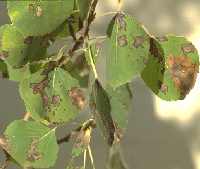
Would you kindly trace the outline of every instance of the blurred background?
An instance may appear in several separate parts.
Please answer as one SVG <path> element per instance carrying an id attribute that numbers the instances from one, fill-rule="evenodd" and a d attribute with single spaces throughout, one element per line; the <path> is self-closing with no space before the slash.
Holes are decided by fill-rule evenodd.
<path id="1" fill-rule="evenodd" d="M 200 169 L 200 80 L 199 75 L 196 84 L 194 88 L 184 101 L 170 102 L 162 101 L 151 92 L 139 78 L 134 80 L 133 85 L 134 97 L 132 105 L 132 109 L 129 115 L 129 122 L 128 129 L 122 144 L 123 152 L 127 163 L 130 169 Z M 193 42 L 200 52 L 200 0 L 125 0 L 122 7 L 124 11 L 132 15 L 142 23 L 143 23 L 150 33 L 156 35 L 173 34 L 185 36 Z M 0 133 L 2 133 L 7 125 L 14 119 L 21 118 L 25 109 L 18 92 L 17 84 L 1 78 L 0 83 Z M 99 0 L 99 4 L 97 10 L 97 18 L 92 27 L 93 33 L 99 35 L 105 35 L 106 27 L 112 16 L 108 14 L 117 10 L 117 0 Z M 92 142 L 92 148 L 97 169 L 105 169 L 106 147 L 99 132 L 94 132 L 94 136 Z M 66 144 L 61 147 L 60 157 L 62 156 L 57 162 L 56 166 L 51 169 L 65 168 L 71 152 L 70 144 Z M 5 2 L 0 1 L 0 26 L 9 22 Z M 61 135 L 69 129 L 63 129 L 57 133 Z M 3 155 L 0 149 L 0 162 L 4 159 Z M 10 166 L 9 168 L 16 168 L 16 166 Z"/>

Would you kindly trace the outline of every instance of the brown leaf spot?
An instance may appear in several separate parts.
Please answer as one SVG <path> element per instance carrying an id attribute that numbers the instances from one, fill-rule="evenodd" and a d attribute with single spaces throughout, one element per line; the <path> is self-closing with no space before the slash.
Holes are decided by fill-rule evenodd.
<path id="1" fill-rule="evenodd" d="M 150 40 L 150 51 L 151 55 L 158 59 L 158 62 L 164 65 L 164 59 L 162 51 L 157 47 L 156 42 L 152 37 Z"/>
<path id="2" fill-rule="evenodd" d="M 118 43 L 120 47 L 123 47 L 127 45 L 128 43 L 126 35 L 122 35 L 118 37 Z"/>
<path id="3" fill-rule="evenodd" d="M 148 62 L 148 58 L 144 57 L 143 62 L 146 66 Z"/>
<path id="4" fill-rule="evenodd" d="M 28 150 L 27 155 L 27 160 L 31 162 L 36 161 L 41 159 L 42 157 L 41 153 L 39 152 L 37 147 L 38 143 L 38 139 L 33 139 L 31 144 Z"/>
<path id="5" fill-rule="evenodd" d="M 53 95 L 52 98 L 52 104 L 56 105 L 60 103 L 60 96 L 56 95 Z"/>
<path id="6" fill-rule="evenodd" d="M 75 87 L 71 88 L 71 89 L 68 94 L 69 94 L 69 96 L 71 99 L 73 104 L 77 107 L 82 110 L 85 106 L 86 104 L 86 100 L 84 94 L 82 90 L 76 87 Z"/>
<path id="7" fill-rule="evenodd" d="M 142 36 L 137 36 L 134 38 L 133 47 L 137 48 L 140 47 L 141 47 L 145 40 L 146 39 Z"/>
<path id="8" fill-rule="evenodd" d="M 8 56 L 9 55 L 7 51 L 1 51 L 0 54 L 0 58 L 1 60 L 5 60 Z"/>
<path id="9" fill-rule="evenodd" d="M 47 106 L 48 106 L 49 99 L 47 95 L 42 94 L 41 96 L 42 96 L 43 105 L 46 107 Z"/>
<path id="10" fill-rule="evenodd" d="M 28 37 L 24 39 L 24 43 L 28 45 L 32 44 L 33 38 L 32 36 L 28 36 Z"/>
<path id="11" fill-rule="evenodd" d="M 38 17 L 42 16 L 43 12 L 42 8 L 39 6 L 37 6 L 36 9 L 36 16 Z"/>
<path id="12" fill-rule="evenodd" d="M 168 90 L 168 86 L 167 85 L 163 83 L 162 85 L 161 83 L 161 89 L 160 87 L 161 93 L 162 91 L 165 95 L 166 94 Z"/>
<path id="13" fill-rule="evenodd" d="M 44 79 L 46 80 L 43 80 L 39 83 L 37 83 L 31 84 L 31 88 L 33 89 L 33 93 L 35 94 L 42 93 L 44 89 L 48 84 L 48 80 Z"/>
<path id="14" fill-rule="evenodd" d="M 182 45 L 182 51 L 185 53 L 191 53 L 196 51 L 196 50 L 193 44 L 191 43 L 186 44 Z"/>
<path id="15" fill-rule="evenodd" d="M 171 75 L 175 85 L 178 90 L 179 88 L 182 98 L 183 98 L 189 93 L 190 89 L 194 86 L 196 79 L 198 71 L 198 65 L 193 63 L 192 62 L 191 58 L 184 56 L 180 56 L 176 57 L 172 55 L 171 54 L 168 58 L 167 62 L 169 69 Z"/>

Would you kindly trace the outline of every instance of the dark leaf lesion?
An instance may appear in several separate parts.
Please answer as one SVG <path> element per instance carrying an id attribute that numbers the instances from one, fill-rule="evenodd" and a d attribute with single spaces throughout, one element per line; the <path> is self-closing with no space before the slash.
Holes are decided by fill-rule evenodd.
<path id="1" fill-rule="evenodd" d="M 174 83 L 176 87 L 180 92 L 182 98 L 184 98 L 189 92 L 193 87 L 195 83 L 197 77 L 198 69 L 198 65 L 192 62 L 192 59 L 186 56 L 175 56 L 171 55 L 168 57 L 167 64 Z"/>
<path id="2" fill-rule="evenodd" d="M 34 138 L 34 140 L 33 138 L 27 152 L 27 159 L 25 160 L 32 162 L 38 161 L 38 160 L 42 159 L 42 155 L 39 151 L 38 148 L 39 140 L 38 138 Z"/>

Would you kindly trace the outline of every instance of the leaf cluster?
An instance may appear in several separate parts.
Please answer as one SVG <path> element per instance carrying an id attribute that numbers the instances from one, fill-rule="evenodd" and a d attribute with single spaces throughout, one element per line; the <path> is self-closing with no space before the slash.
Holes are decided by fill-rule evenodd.
<path id="1" fill-rule="evenodd" d="M 28 0 L 26 1 L 7 1 L 7 8 L 11 23 L 0 27 L 0 70 L 4 78 L 18 82 L 20 95 L 25 105 L 28 116 L 23 119 L 13 121 L 7 127 L 0 140 L 0 145 L 9 156 L 11 161 L 25 168 L 49 168 L 55 164 L 58 154 L 60 144 L 73 139 L 72 158 L 68 163 L 67 169 L 79 168 L 76 162 L 79 157 L 84 157 L 83 169 L 86 165 L 85 159 L 88 154 L 94 169 L 94 163 L 90 147 L 92 131 L 96 126 L 100 128 L 109 147 L 108 169 L 126 169 L 120 152 L 120 142 L 127 126 L 128 116 L 133 95 L 130 84 L 136 77 L 140 76 L 152 92 L 166 101 L 184 99 L 194 85 L 199 69 L 199 55 L 194 45 L 185 38 L 173 35 L 166 35 L 158 38 L 152 35 L 133 17 L 120 11 L 116 12 L 109 24 L 105 38 L 91 37 L 90 27 L 96 16 L 95 10 L 98 0 L 74 0 L 36 1 Z M 90 119 L 85 121 L 63 138 L 57 139 L 55 132 L 60 126 L 70 123 L 85 111 L 89 111 Z M 57 52 L 49 54 L 49 49 L 57 42 L 64 38 L 69 39 L 70 44 L 65 43 Z M 100 58 L 105 59 L 105 73 L 97 69 Z M 106 79 L 104 83 L 101 79 L 102 75 Z"/>

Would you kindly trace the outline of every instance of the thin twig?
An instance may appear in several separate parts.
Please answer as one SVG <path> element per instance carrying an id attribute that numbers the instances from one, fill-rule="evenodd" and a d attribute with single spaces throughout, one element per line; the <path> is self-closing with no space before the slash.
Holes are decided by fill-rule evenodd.
<path id="1" fill-rule="evenodd" d="M 88 47 L 89 57 L 90 61 L 92 70 L 94 74 L 95 79 L 98 79 L 98 75 L 97 72 L 94 61 L 92 55 L 91 51 L 90 46 Z"/>
<path id="2" fill-rule="evenodd" d="M 70 142 L 69 141 L 71 137 L 72 136 L 76 133 L 80 131 L 81 129 L 85 130 L 90 127 L 93 128 L 97 127 L 96 126 L 96 124 L 94 120 L 95 119 L 90 119 L 88 120 L 81 125 L 79 126 L 75 129 L 69 133 L 65 136 L 57 140 L 57 142 L 59 145 L 66 142 Z"/>
<path id="3" fill-rule="evenodd" d="M 85 169 L 86 168 L 86 164 L 87 154 L 87 149 L 85 149 L 84 152 L 84 163 L 83 168 Z"/>
<path id="4" fill-rule="evenodd" d="M 88 145 L 88 149 L 87 147 L 89 155 L 93 169 L 95 169 L 94 161 L 91 149 L 90 145 Z"/>

